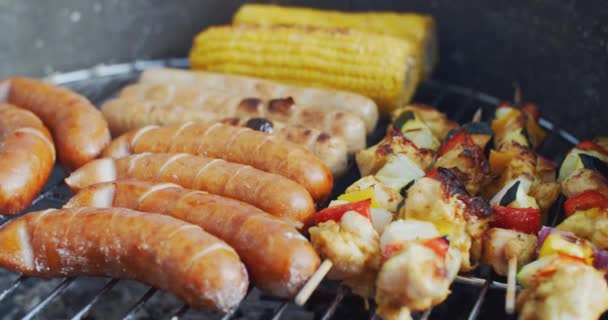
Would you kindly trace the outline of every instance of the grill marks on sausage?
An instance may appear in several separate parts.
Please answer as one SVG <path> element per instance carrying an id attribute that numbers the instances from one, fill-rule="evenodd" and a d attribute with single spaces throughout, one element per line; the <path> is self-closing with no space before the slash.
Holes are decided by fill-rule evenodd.
<path id="1" fill-rule="evenodd" d="M 270 112 L 273 112 L 281 114 L 285 116 L 289 116 L 295 106 L 295 101 L 290 97 L 286 97 L 288 98 L 273 99 L 268 101 L 268 108 Z"/>
<path id="2" fill-rule="evenodd" d="M 248 113 L 258 113 L 262 103 L 262 100 L 257 98 L 246 98 L 242 100 L 241 100 L 237 108 L 238 110 L 242 110 Z"/>

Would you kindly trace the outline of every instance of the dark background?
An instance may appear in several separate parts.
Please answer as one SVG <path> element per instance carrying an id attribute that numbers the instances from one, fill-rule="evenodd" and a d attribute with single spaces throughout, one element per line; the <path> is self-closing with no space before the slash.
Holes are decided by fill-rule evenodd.
<path id="1" fill-rule="evenodd" d="M 282 3 L 349 10 L 389 10 L 426 12 L 435 15 L 439 26 L 441 64 L 434 77 L 440 80 L 471 87 L 504 98 L 512 97 L 513 81 L 519 82 L 527 99 L 538 102 L 548 118 L 583 138 L 599 134 L 608 134 L 603 122 L 608 119 L 608 110 L 605 106 L 608 102 L 608 0 L 565 1 L 529 0 L 494 1 L 480 0 L 458 1 L 452 0 L 344 1 L 278 1 Z M 27 0 L 0 0 L 0 76 L 15 74 L 41 76 L 54 72 L 68 71 L 103 63 L 125 62 L 137 59 L 186 56 L 193 35 L 206 26 L 229 22 L 230 17 L 242 1 L 196 0 L 163 1 L 159 0 L 100 0 L 92 1 L 70 0 L 37 1 Z"/>

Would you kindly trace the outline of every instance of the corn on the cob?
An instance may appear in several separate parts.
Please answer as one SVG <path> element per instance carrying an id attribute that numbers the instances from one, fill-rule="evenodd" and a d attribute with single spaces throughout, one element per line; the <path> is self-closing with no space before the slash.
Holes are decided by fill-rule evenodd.
<path id="1" fill-rule="evenodd" d="M 388 36 L 382 36 L 351 30 L 335 30 L 281 26 L 267 27 L 243 26 L 223 26 L 209 28 L 196 36 L 190 55 L 191 68 L 218 72 L 248 75 L 301 85 L 340 89 L 365 95 L 375 100 L 384 114 L 409 101 L 418 82 L 418 72 L 411 44 L 402 40 Z"/>
<path id="2" fill-rule="evenodd" d="M 291 25 L 310 26 L 326 28 L 347 28 L 372 33 L 397 37 L 417 44 L 422 52 L 423 73 L 425 77 L 430 75 L 438 59 L 438 47 L 434 19 L 428 15 L 409 13 L 383 12 L 363 12 L 355 13 L 312 9 L 306 8 L 259 4 L 244 4 L 233 17 L 233 24 L 270 25 Z"/>

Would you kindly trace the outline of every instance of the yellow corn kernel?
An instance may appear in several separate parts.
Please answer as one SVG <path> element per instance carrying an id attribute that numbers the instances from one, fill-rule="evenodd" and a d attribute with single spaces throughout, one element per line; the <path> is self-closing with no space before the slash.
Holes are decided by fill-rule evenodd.
<path id="1" fill-rule="evenodd" d="M 196 36 L 190 55 L 191 68 L 211 71 L 246 75 L 306 86 L 331 88 L 355 92 L 369 97 L 375 100 L 385 114 L 410 100 L 418 82 L 413 46 L 402 40 L 387 36 L 380 36 L 352 30 L 332 30 L 283 26 L 269 27 L 239 26 L 222 26 L 209 28 Z"/>

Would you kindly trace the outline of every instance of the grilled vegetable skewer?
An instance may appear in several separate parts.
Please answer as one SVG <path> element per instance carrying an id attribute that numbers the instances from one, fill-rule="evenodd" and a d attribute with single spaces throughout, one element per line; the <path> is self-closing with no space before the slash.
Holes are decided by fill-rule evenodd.
<path id="1" fill-rule="evenodd" d="M 555 228 L 560 230 L 569 231 L 592 242 L 595 246 L 601 249 L 608 249 L 608 238 L 605 231 L 608 220 L 608 151 L 599 144 L 592 141 L 583 141 L 568 153 L 560 169 L 560 178 L 565 195 L 569 197 L 564 204 L 566 219 Z"/>

